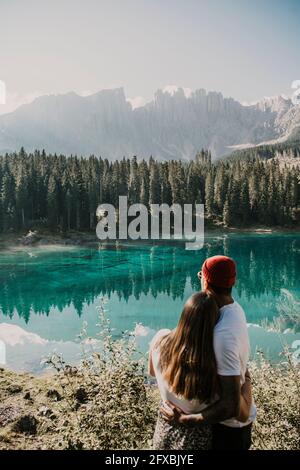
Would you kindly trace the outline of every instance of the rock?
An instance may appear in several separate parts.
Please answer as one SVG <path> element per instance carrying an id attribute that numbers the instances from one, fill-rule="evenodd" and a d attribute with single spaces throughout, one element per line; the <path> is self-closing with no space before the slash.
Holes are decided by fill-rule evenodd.
<path id="1" fill-rule="evenodd" d="M 63 242 L 64 245 L 72 245 L 73 243 L 71 239 L 65 239 Z"/>
<path id="2" fill-rule="evenodd" d="M 38 240 L 39 245 L 45 245 L 49 244 L 49 240 L 45 238 L 42 238 Z"/>
<path id="3" fill-rule="evenodd" d="M 13 384 L 7 387 L 7 391 L 11 394 L 13 394 L 20 393 L 22 391 L 23 387 L 17 384 Z"/>
<path id="4" fill-rule="evenodd" d="M 39 408 L 38 413 L 39 416 L 43 416 L 51 419 L 55 419 L 56 417 L 56 416 L 51 409 L 45 406 L 43 406 Z"/>
<path id="5" fill-rule="evenodd" d="M 8 405 L 6 406 L 1 406 L 0 409 L 0 428 L 15 420 L 20 413 L 22 409 L 18 406 Z"/>
<path id="6" fill-rule="evenodd" d="M 29 391 L 25 393 L 23 397 L 25 400 L 31 400 L 32 402 L 32 398 L 30 392 Z"/>
<path id="7" fill-rule="evenodd" d="M 29 230 L 29 231 L 26 235 L 21 238 L 21 243 L 24 245 L 29 246 L 39 241 L 40 240 L 40 236 L 38 235 L 37 231 L 33 231 Z"/>
<path id="8" fill-rule="evenodd" d="M 37 427 L 38 421 L 34 416 L 30 414 L 26 414 L 17 419 L 17 420 L 14 424 L 12 430 L 18 433 L 23 433 L 31 435 L 35 435 L 37 432 Z"/>
<path id="9" fill-rule="evenodd" d="M 54 401 L 58 401 L 62 400 L 62 396 L 61 395 L 56 389 L 49 389 L 47 392 L 46 396 L 49 398 L 53 399 Z"/>

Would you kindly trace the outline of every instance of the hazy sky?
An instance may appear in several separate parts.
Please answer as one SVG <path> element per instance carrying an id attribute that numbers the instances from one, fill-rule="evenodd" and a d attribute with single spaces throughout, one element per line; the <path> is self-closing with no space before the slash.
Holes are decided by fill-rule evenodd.
<path id="1" fill-rule="evenodd" d="M 67 92 L 90 93 L 105 88 L 124 87 L 127 98 L 141 97 L 146 101 L 151 99 L 156 89 L 175 84 L 193 89 L 200 88 L 220 91 L 241 101 L 251 101 L 267 96 L 284 93 L 291 94 L 291 82 L 300 78 L 300 0 L 80 0 L 0 0 L 0 80 L 5 81 L 7 89 L 7 106 L 0 105 L 0 113 L 11 109 L 20 103 L 31 99 L 38 94 Z"/>

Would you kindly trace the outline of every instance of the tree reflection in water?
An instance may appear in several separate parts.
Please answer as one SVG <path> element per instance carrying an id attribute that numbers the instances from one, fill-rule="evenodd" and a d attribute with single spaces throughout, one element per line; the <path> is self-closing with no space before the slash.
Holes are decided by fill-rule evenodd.
<path id="1" fill-rule="evenodd" d="M 265 235 L 234 234 L 206 238 L 205 247 L 199 251 L 186 251 L 183 244 L 159 244 L 113 245 L 101 250 L 94 248 L 78 248 L 62 250 L 32 249 L 31 255 L 28 251 L 14 252 L 5 251 L 0 253 L 1 270 L 0 275 L 0 307 L 3 315 L 11 317 L 16 313 L 28 322 L 32 314 L 48 315 L 52 307 L 56 307 L 61 311 L 67 306 L 72 306 L 80 317 L 84 304 L 91 304 L 101 295 L 110 298 L 113 293 L 120 299 L 126 301 L 132 296 L 138 300 L 143 293 L 156 298 L 159 293 L 165 293 L 173 299 L 183 299 L 187 280 L 191 290 L 199 290 L 199 282 L 196 274 L 205 258 L 217 254 L 225 254 L 234 258 L 238 265 L 238 282 L 236 288 L 236 297 L 257 301 L 265 294 L 269 294 L 276 299 L 280 297 L 282 288 L 299 290 L 300 270 L 300 235 Z M 263 316 L 270 319 L 277 313 L 271 310 Z"/>

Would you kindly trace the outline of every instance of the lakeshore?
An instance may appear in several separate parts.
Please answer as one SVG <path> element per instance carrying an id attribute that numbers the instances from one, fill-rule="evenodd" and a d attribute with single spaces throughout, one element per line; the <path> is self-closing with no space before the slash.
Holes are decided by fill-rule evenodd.
<path id="1" fill-rule="evenodd" d="M 149 243 L 149 244 L 172 243 L 183 243 L 186 239 L 178 240 L 171 239 L 167 240 L 158 239 L 154 240 L 143 240 L 139 239 L 135 240 L 100 240 L 97 236 L 95 231 L 79 231 L 73 230 L 66 232 L 55 232 L 43 229 L 41 230 L 27 230 L 18 232 L 4 233 L 0 234 L 0 250 L 9 249 L 20 249 L 23 247 L 38 246 L 36 247 L 51 246 L 61 247 L 74 246 L 109 245 L 117 244 L 124 245 L 132 244 L 132 245 Z M 209 226 L 204 233 L 204 237 L 214 236 L 215 235 L 219 236 L 231 234 L 275 234 L 300 233 L 300 227 L 271 227 L 265 226 L 243 227 L 226 227 L 217 225 L 215 226 Z"/>

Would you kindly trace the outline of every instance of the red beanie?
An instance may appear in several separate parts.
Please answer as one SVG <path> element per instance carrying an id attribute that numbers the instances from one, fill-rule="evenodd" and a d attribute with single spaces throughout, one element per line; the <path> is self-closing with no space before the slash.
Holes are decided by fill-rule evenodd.
<path id="1" fill-rule="evenodd" d="M 218 255 L 209 258 L 204 261 L 202 268 L 202 274 L 208 283 L 217 287 L 221 287 L 228 288 L 232 287 L 235 283 L 236 277 L 236 265 L 234 261 L 230 258 L 226 256 Z"/>

